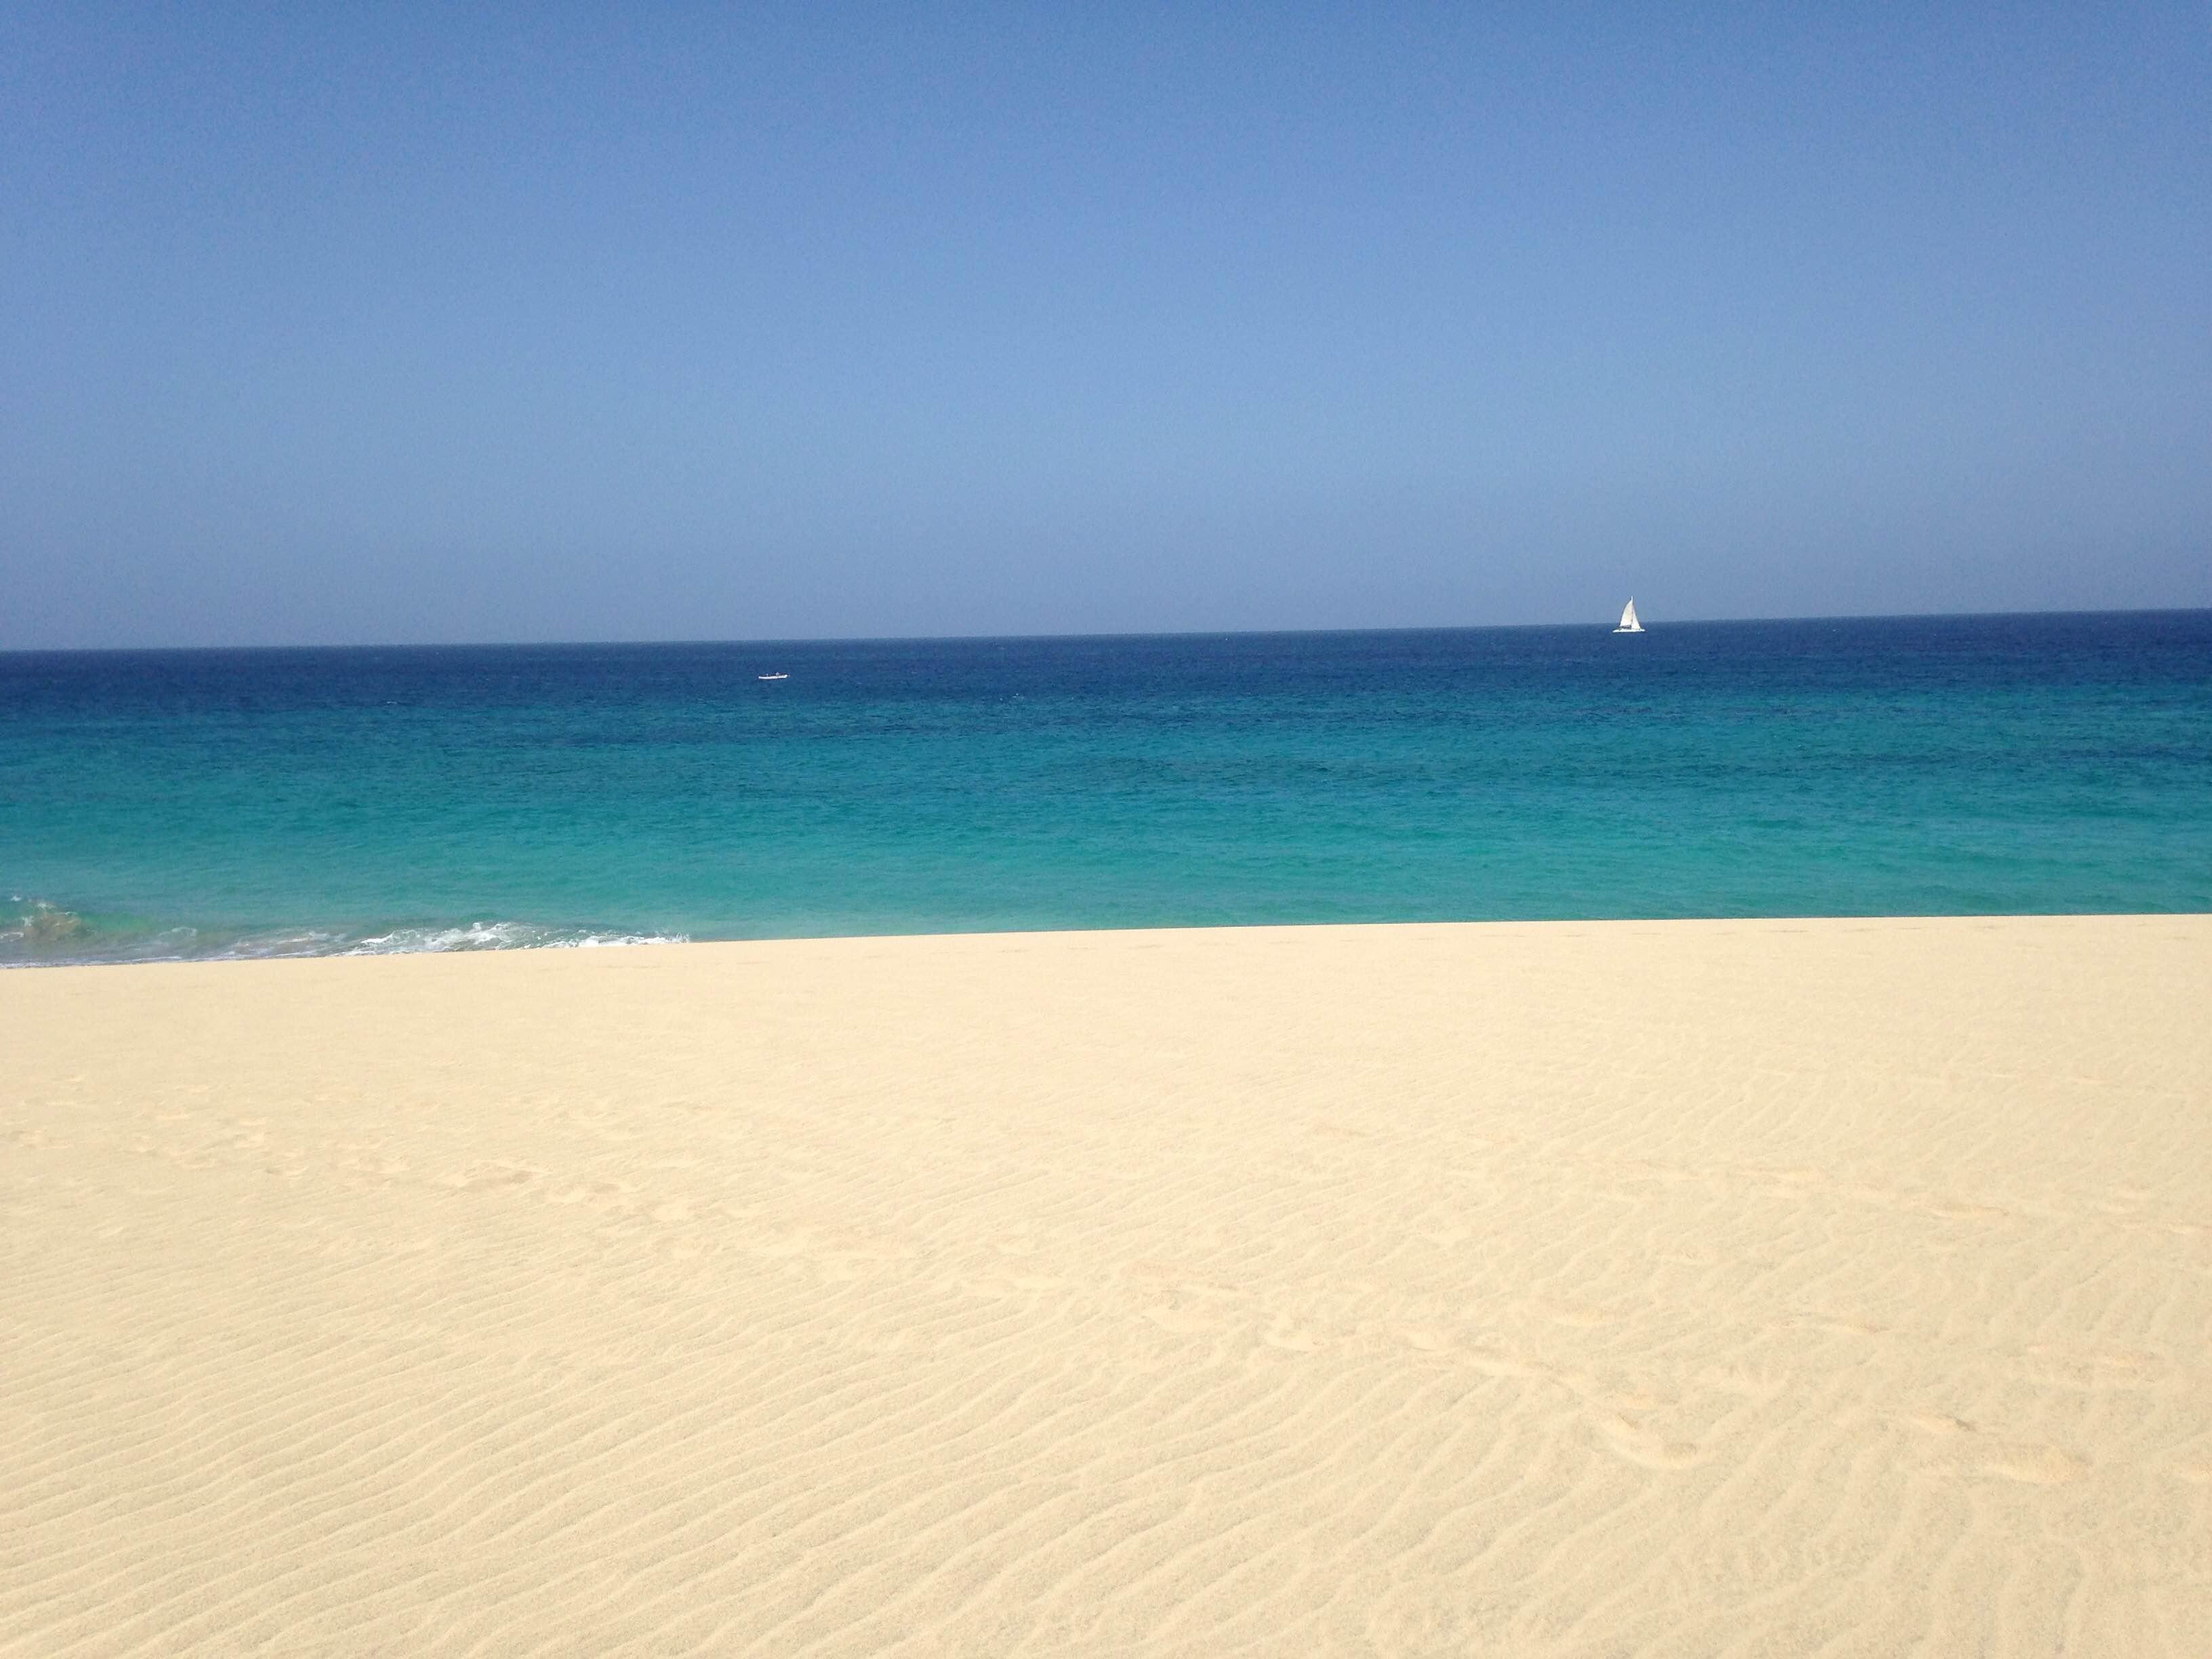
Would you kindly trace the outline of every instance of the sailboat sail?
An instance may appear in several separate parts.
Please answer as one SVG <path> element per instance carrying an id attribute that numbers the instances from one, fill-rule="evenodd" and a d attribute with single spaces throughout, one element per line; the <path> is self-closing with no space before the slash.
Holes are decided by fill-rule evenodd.
<path id="1" fill-rule="evenodd" d="M 1633 633 L 1644 631 L 1638 617 L 1632 597 L 1626 605 L 1620 617 L 1620 623 L 1613 631 L 1617 633 Z"/>

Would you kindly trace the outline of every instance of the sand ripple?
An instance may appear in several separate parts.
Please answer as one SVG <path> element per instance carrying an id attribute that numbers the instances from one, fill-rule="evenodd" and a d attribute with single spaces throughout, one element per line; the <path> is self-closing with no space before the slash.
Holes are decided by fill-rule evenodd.
<path id="1" fill-rule="evenodd" d="M 53 970 L 0 976 L 0 1653 L 865 1654 L 2212 1653 L 2212 920 L 2147 919 L 1294 930 L 697 946 L 624 952 Z"/>

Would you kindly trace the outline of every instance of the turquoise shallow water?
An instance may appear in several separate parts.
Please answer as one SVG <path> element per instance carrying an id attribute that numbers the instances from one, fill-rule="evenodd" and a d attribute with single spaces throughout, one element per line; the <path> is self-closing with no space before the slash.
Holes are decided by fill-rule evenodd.
<path id="1" fill-rule="evenodd" d="M 1618 638 L 1602 628 L 994 641 L 0 655 L 0 962 L 476 947 L 633 939 L 1388 920 L 2212 909 L 2212 612 L 1685 624 Z"/>

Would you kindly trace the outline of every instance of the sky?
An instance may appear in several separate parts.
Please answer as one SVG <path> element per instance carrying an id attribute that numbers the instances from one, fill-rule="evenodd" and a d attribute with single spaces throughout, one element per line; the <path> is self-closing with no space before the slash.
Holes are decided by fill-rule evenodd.
<path id="1" fill-rule="evenodd" d="M 0 647 L 864 636 L 1470 625 L 1604 620 L 1633 593 L 1644 619 L 2212 605 L 2212 13 L 2205 6 L 1343 5 L 111 7 L 0 0 Z"/>

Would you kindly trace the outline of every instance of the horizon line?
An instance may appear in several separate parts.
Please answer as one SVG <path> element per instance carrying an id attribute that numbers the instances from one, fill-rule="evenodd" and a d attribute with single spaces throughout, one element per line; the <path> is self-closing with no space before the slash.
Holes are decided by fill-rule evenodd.
<path id="1" fill-rule="evenodd" d="M 1610 629 L 1603 621 L 1471 623 L 1395 624 L 1370 627 L 1132 629 L 1010 633 L 882 634 L 586 639 L 565 638 L 428 641 L 383 641 L 227 644 L 52 646 L 0 647 L 0 657 L 58 655 L 257 652 L 440 651 L 914 643 L 945 643 L 1192 638 L 1322 637 L 1359 635 L 1463 633 L 1547 629 Z M 2053 608 L 1984 611 L 1844 612 L 1778 616 L 1664 618 L 1655 630 L 1646 620 L 1646 632 L 1679 627 L 1720 627 L 1776 623 L 1956 620 L 2079 617 L 2179 616 L 2212 613 L 2212 605 Z"/>

